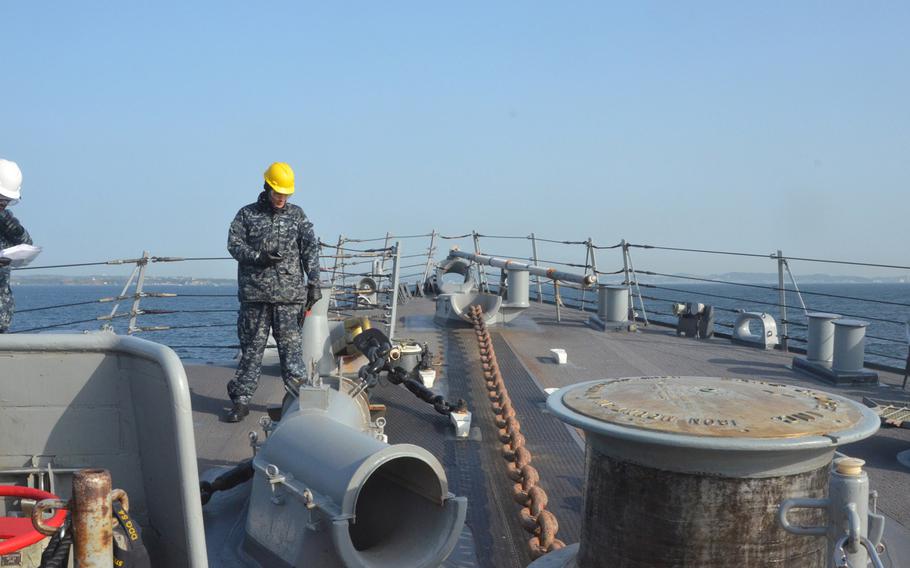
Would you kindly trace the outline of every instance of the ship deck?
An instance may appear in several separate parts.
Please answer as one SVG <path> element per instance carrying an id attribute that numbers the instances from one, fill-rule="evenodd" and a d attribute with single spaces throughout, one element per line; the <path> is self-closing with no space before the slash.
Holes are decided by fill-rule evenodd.
<path id="1" fill-rule="evenodd" d="M 652 326 L 633 333 L 597 331 L 586 325 L 588 314 L 565 308 L 559 323 L 553 306 L 534 304 L 509 325 L 490 327 L 501 369 L 544 489 L 549 493 L 549 507 L 560 523 L 559 537 L 567 543 L 579 541 L 584 475 L 584 449 L 582 435 L 545 412 L 545 390 L 589 380 L 629 376 L 686 375 L 752 378 L 821 389 L 859 401 L 864 397 L 910 402 L 910 396 L 900 388 L 902 376 L 879 371 L 881 385 L 834 386 L 791 370 L 792 354 L 735 345 L 724 339 L 699 340 L 677 337 L 672 329 Z M 452 493 L 469 497 L 467 529 L 446 566 L 519 567 L 530 563 L 526 542 L 529 537 L 519 525 L 519 506 L 511 497 L 512 488 L 482 377 L 476 341 L 471 327 L 438 326 L 433 320 L 433 301 L 416 298 L 399 308 L 398 336 L 428 343 L 438 362 L 436 390 L 451 400 L 465 398 L 474 417 L 469 439 L 457 440 L 447 419 L 400 387 L 378 386 L 371 395 L 372 402 L 386 404 L 390 443 L 412 442 L 430 450 L 445 466 Z M 192 394 L 199 470 L 232 464 L 251 455 L 248 431 L 259 429 L 256 421 L 269 404 L 279 404 L 284 392 L 276 367 L 266 367 L 248 419 L 238 424 L 219 423 L 218 416 L 227 403 L 225 385 L 234 372 L 230 367 L 213 365 L 186 365 Z M 910 550 L 910 473 L 895 458 L 899 452 L 910 449 L 910 430 L 883 427 L 873 438 L 840 448 L 844 453 L 865 460 L 872 488 L 878 491 L 878 508 L 889 518 L 886 533 L 893 565 Z M 557 366 L 548 355 L 551 348 L 565 348 L 569 363 Z"/>

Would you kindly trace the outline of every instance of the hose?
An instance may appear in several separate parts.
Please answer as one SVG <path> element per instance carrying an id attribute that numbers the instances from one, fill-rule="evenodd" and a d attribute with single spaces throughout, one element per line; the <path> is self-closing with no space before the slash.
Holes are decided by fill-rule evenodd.
<path id="1" fill-rule="evenodd" d="M 203 506 L 207 504 L 215 492 L 228 490 L 241 484 L 247 481 L 253 477 L 254 471 L 252 463 L 252 458 L 248 458 L 216 478 L 212 482 L 204 481 L 200 482 L 200 487 L 201 503 Z"/>
<path id="2" fill-rule="evenodd" d="M 40 564 L 40 568 L 67 568 L 69 563 L 70 552 L 73 542 L 71 522 L 68 517 L 63 526 L 51 536 L 47 546 L 42 554 Z"/>

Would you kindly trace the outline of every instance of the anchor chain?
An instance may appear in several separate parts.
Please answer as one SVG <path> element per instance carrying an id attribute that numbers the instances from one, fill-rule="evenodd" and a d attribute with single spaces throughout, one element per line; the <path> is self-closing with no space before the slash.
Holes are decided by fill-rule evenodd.
<path id="1" fill-rule="evenodd" d="M 564 547 L 565 543 L 556 537 L 559 526 L 556 517 L 547 509 L 548 497 L 544 489 L 539 485 L 540 479 L 538 471 L 531 465 L 532 455 L 528 448 L 498 364 L 491 336 L 486 328 L 481 307 L 474 305 L 469 310 L 478 343 L 484 376 L 502 445 L 501 453 L 508 462 L 507 474 L 514 483 L 512 492 L 514 500 L 522 507 L 519 514 L 522 527 L 533 536 L 528 541 L 531 556 L 535 559 L 547 553 Z"/>

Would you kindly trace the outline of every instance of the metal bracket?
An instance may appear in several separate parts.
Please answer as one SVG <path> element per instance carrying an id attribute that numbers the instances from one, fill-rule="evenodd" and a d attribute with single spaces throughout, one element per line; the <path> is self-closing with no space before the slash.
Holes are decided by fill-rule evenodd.
<path id="1" fill-rule="evenodd" d="M 282 474 L 277 466 L 273 464 L 269 464 L 266 468 L 265 472 L 271 487 L 272 494 L 271 502 L 276 505 L 284 505 L 284 498 L 283 494 L 279 493 L 279 489 L 278 485 L 286 483 L 287 477 L 283 474 Z"/>
<path id="2" fill-rule="evenodd" d="M 249 444 L 252 450 L 253 457 L 257 456 L 258 447 L 258 443 L 259 435 L 254 431 L 249 431 L 248 434 Z"/>
<path id="3" fill-rule="evenodd" d="M 794 508 L 804 508 L 827 509 L 829 505 L 829 499 L 824 499 L 797 498 L 784 500 L 780 505 L 778 513 L 778 519 L 779 523 L 783 529 L 791 534 L 809 536 L 826 536 L 828 529 L 826 526 L 819 526 L 807 527 L 791 525 L 787 517 L 790 510 Z"/>

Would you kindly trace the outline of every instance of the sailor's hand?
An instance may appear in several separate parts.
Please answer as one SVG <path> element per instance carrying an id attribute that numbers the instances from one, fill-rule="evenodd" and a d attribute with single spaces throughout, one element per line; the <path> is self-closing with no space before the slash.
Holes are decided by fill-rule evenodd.
<path id="1" fill-rule="evenodd" d="M 283 259 L 282 255 L 278 252 L 259 252 L 257 257 L 258 263 L 267 266 L 271 266 L 280 263 Z"/>
<path id="2" fill-rule="evenodd" d="M 309 311 L 322 297 L 321 290 L 317 284 L 307 284 L 307 297 L 305 307 L 305 311 Z"/>
<path id="3" fill-rule="evenodd" d="M 9 265 L 12 261 L 10 258 L 4 257 L 0 257 L 0 267 L 3 267 Z"/>

